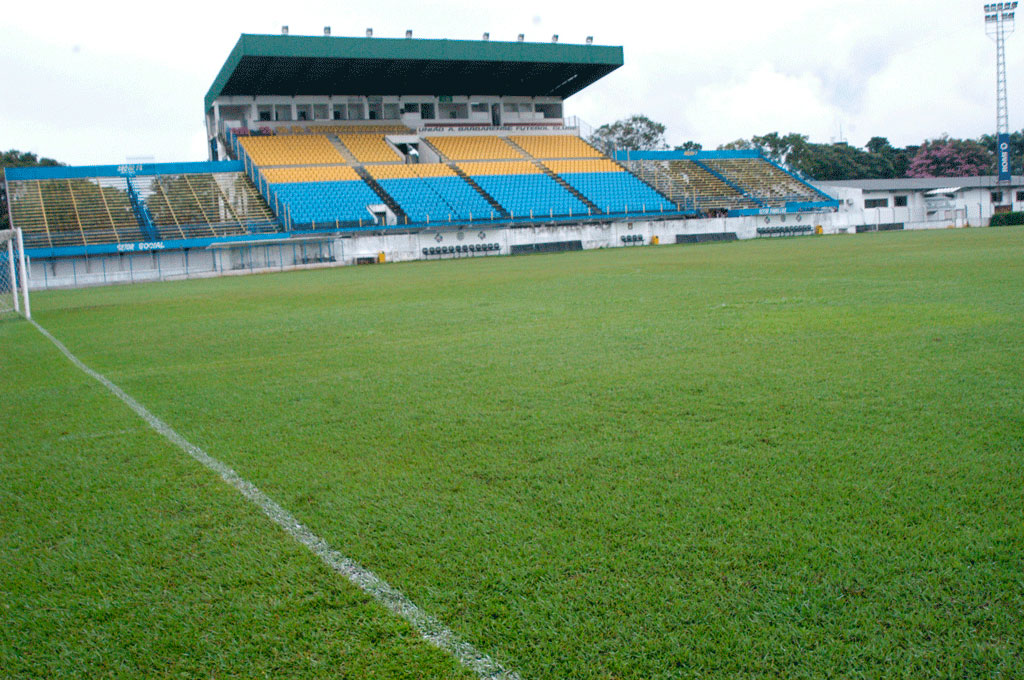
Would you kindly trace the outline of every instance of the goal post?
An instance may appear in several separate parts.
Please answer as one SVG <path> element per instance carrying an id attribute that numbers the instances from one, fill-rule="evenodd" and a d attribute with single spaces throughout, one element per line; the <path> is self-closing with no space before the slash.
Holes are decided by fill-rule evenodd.
<path id="1" fill-rule="evenodd" d="M 26 261 L 21 230 L 17 229 L 0 230 L 0 318 L 19 314 L 31 319 Z"/>

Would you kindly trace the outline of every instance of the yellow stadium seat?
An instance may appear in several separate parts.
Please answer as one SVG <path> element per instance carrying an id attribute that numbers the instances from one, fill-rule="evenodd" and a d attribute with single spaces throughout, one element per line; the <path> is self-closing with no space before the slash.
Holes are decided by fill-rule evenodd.
<path id="1" fill-rule="evenodd" d="M 402 159 L 398 153 L 388 145 L 383 135 L 379 134 L 339 134 L 338 138 L 342 143 L 355 157 L 358 161 L 364 163 L 397 161 Z"/>
<path id="2" fill-rule="evenodd" d="M 522 159 L 523 155 L 517 150 L 499 137 L 491 135 L 489 136 L 451 136 L 431 137 L 425 138 L 443 154 L 453 160 L 481 160 Z"/>
<path id="3" fill-rule="evenodd" d="M 513 135 L 508 138 L 532 156 L 541 159 L 564 158 L 604 158 L 603 154 L 588 144 L 579 137 L 572 135 Z"/>
<path id="4" fill-rule="evenodd" d="M 255 164 L 261 166 L 303 165 L 318 164 L 342 164 L 346 161 L 325 135 L 307 135 L 285 135 L 240 137 L 241 144 Z"/>

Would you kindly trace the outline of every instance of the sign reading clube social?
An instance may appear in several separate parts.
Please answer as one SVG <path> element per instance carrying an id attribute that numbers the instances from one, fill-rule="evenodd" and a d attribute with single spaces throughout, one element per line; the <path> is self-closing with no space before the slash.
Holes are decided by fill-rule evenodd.
<path id="1" fill-rule="evenodd" d="M 146 251 L 153 250 L 161 250 L 165 249 L 165 244 L 162 242 L 144 242 L 142 243 L 136 243 L 118 244 L 117 249 L 120 252 Z"/>
<path id="2" fill-rule="evenodd" d="M 1010 154 L 1010 139 L 1008 134 L 1001 132 L 998 136 L 998 177 L 999 181 L 1009 181 L 1012 179 L 1011 175 Z"/>

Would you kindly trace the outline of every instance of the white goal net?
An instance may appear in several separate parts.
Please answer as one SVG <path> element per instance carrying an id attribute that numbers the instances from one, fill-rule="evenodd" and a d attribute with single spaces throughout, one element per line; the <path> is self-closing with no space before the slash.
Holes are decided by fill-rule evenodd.
<path id="1" fill-rule="evenodd" d="M 20 229 L 0 230 L 0 320 L 18 314 L 30 318 L 28 283 L 26 273 L 26 263 Z"/>

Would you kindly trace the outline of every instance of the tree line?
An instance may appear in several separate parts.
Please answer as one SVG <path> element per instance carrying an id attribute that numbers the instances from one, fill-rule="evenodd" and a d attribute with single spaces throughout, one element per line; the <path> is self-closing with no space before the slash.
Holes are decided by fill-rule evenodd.
<path id="1" fill-rule="evenodd" d="M 814 143 L 804 134 L 771 132 L 766 134 L 733 141 L 719 146 L 719 150 L 739 149 L 760 151 L 764 156 L 806 177 L 817 180 L 872 179 L 915 177 L 952 177 L 996 174 L 996 135 L 984 135 L 976 139 L 961 139 L 944 136 L 904 147 L 893 146 L 886 137 L 872 137 L 862 149 L 846 143 Z M 619 150 L 663 150 L 696 151 L 704 149 L 700 143 L 691 140 L 671 148 L 666 141 L 666 126 L 641 115 L 635 115 L 595 129 L 589 141 L 607 154 Z M 1018 169 L 1024 167 L 1024 130 L 1011 133 L 1011 166 Z"/>

